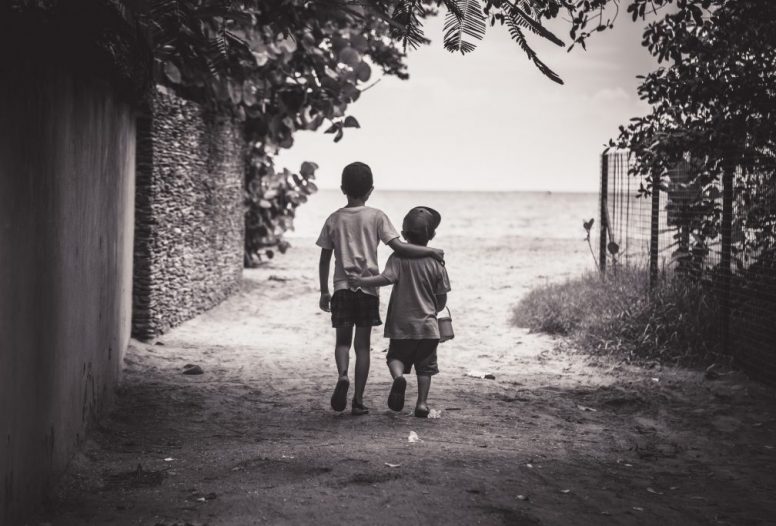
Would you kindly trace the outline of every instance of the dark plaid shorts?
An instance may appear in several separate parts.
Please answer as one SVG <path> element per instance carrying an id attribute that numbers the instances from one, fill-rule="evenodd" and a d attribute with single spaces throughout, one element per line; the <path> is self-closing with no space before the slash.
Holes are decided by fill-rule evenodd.
<path id="1" fill-rule="evenodd" d="M 331 299 L 330 307 L 331 311 L 332 327 L 337 328 L 366 327 L 378 326 L 382 324 L 379 311 L 379 298 L 375 296 L 367 294 L 360 290 L 354 291 L 344 289 L 335 291 Z"/>
<path id="2" fill-rule="evenodd" d="M 405 374 L 410 374 L 414 364 L 416 375 L 427 376 L 431 376 L 439 373 L 437 361 L 437 347 L 439 343 L 439 339 L 391 339 L 386 359 L 388 363 L 395 360 L 402 362 Z"/>

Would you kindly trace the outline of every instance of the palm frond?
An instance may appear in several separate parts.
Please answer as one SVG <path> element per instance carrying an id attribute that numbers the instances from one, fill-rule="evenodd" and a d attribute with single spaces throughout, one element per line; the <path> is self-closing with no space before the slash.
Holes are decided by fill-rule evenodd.
<path id="1" fill-rule="evenodd" d="M 216 76 L 220 70 L 225 67 L 229 60 L 229 49 L 224 32 L 220 31 L 213 36 L 209 42 L 207 55 L 209 68 L 212 75 Z"/>
<path id="2" fill-rule="evenodd" d="M 405 49 L 409 46 L 414 49 L 430 41 L 425 37 L 422 29 L 421 16 L 425 15 L 425 10 L 420 0 L 401 0 L 396 6 L 393 13 L 392 18 L 395 25 L 392 25 L 392 34 L 394 38 L 398 38 L 402 43 Z"/>
<path id="3" fill-rule="evenodd" d="M 534 5 L 532 0 L 516 0 L 514 4 L 520 6 L 522 10 L 526 12 L 532 18 L 536 16 L 536 9 Z"/>
<path id="4" fill-rule="evenodd" d="M 443 3 L 448 11 L 448 13 L 452 13 L 456 18 L 461 19 L 464 17 L 464 13 L 460 8 L 457 0 L 443 0 Z"/>
<path id="5" fill-rule="evenodd" d="M 515 40 L 528 57 L 545 76 L 556 83 L 563 84 L 563 80 L 545 64 L 541 61 L 535 51 L 529 46 L 519 21 L 514 16 L 508 16 L 506 22 L 512 39 Z"/>
<path id="6" fill-rule="evenodd" d="M 533 18 L 534 14 L 531 12 L 527 12 L 519 7 L 518 5 L 510 5 L 508 9 L 510 17 L 520 26 L 542 37 L 559 46 L 563 47 L 565 46 L 564 42 Z"/>
<path id="7" fill-rule="evenodd" d="M 395 30 L 401 29 L 401 26 L 392 18 L 390 9 L 387 2 L 376 0 L 360 0 L 358 4 L 364 14 L 360 17 L 364 20 L 366 16 L 371 16 L 377 20 L 382 21 Z"/>
<path id="8" fill-rule="evenodd" d="M 484 37 L 486 30 L 486 19 L 481 7 L 479 0 L 456 0 L 457 10 L 451 10 L 448 6 L 448 12 L 446 16 L 444 27 L 444 48 L 451 52 L 469 53 L 475 49 L 476 45 L 472 40 L 480 40 Z"/>

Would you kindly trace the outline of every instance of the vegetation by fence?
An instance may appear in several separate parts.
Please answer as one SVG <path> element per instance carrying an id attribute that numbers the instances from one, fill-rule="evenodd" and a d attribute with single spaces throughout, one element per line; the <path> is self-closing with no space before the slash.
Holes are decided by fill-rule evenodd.
<path id="1" fill-rule="evenodd" d="M 619 268 L 636 266 L 649 269 L 650 288 L 654 289 L 667 280 L 685 280 L 700 285 L 717 307 L 713 311 L 718 318 L 716 329 L 725 351 L 753 376 L 776 384 L 776 240 L 776 161 L 772 155 L 763 155 L 743 163 L 732 160 L 716 177 L 706 171 L 703 163 L 688 157 L 661 176 L 659 184 L 649 185 L 641 176 L 630 174 L 631 158 L 629 151 L 615 150 L 602 154 L 599 225 L 599 266 L 602 273 L 617 272 Z M 740 168 L 741 164 L 751 167 L 745 171 Z"/>

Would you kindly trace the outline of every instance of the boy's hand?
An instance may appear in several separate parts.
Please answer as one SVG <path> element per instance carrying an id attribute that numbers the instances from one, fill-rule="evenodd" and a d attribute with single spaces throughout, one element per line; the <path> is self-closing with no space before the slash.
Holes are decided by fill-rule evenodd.
<path id="1" fill-rule="evenodd" d="M 362 286 L 362 282 L 361 277 L 355 276 L 348 276 L 348 286 L 350 289 L 354 289 L 358 288 Z"/>
<path id="2" fill-rule="evenodd" d="M 444 263 L 444 250 L 437 248 L 431 248 L 432 252 L 432 257 L 433 257 L 441 263 Z"/>
<path id="3" fill-rule="evenodd" d="M 324 293 L 322 292 L 320 296 L 319 305 L 320 309 L 325 312 L 331 312 L 330 307 L 331 296 L 328 292 Z"/>

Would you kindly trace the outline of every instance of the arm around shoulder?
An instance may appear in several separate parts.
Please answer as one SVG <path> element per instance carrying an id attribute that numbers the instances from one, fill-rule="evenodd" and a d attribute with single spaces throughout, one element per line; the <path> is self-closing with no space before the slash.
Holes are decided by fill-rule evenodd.
<path id="1" fill-rule="evenodd" d="M 388 244 L 398 256 L 412 258 L 433 257 L 439 261 L 444 261 L 444 251 L 440 249 L 425 246 L 415 245 L 410 243 L 406 243 L 397 238 L 393 238 Z"/>

